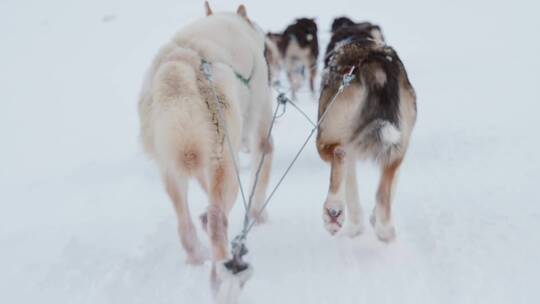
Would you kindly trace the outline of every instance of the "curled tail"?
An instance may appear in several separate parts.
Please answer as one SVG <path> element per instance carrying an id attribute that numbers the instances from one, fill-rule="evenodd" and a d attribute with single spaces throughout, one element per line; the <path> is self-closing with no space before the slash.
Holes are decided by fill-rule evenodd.
<path id="1" fill-rule="evenodd" d="M 369 150 L 376 155 L 384 154 L 390 152 L 394 148 L 398 146 L 401 140 L 400 121 L 400 102 L 399 91 L 400 85 L 399 81 L 401 72 L 399 59 L 393 50 L 389 48 L 370 52 L 361 63 L 358 74 L 359 74 L 360 81 L 366 90 L 366 96 L 362 107 L 359 114 L 358 123 L 353 134 L 353 141 Z"/>
<path id="2" fill-rule="evenodd" d="M 190 63 L 182 60 L 171 60 L 160 65 L 153 78 L 152 98 L 153 140 L 152 144 L 155 156 L 164 168 L 178 170 L 187 175 L 192 175 L 201 168 L 204 162 L 208 159 L 212 136 L 208 115 L 208 110 L 205 102 L 199 91 L 197 84 L 197 68 Z"/>

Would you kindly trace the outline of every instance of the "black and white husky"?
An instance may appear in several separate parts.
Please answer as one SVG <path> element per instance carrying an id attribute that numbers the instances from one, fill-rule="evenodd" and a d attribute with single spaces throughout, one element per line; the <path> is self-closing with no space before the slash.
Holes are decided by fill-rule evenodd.
<path id="1" fill-rule="evenodd" d="M 364 229 L 363 213 L 359 200 L 356 175 L 356 163 L 358 159 L 372 159 L 380 165 L 381 177 L 376 197 L 376 205 L 372 213 L 371 222 L 379 239 L 383 241 L 389 241 L 395 238 L 395 230 L 392 220 L 391 204 L 398 171 L 405 155 L 416 119 L 416 96 L 403 64 L 394 49 L 386 45 L 379 27 L 369 23 L 357 23 L 344 21 L 345 24 L 336 25 L 327 49 L 319 102 L 319 119 L 326 110 L 329 110 L 318 131 L 316 144 L 320 157 L 331 164 L 330 186 L 323 210 L 323 217 L 326 228 L 332 235 L 340 231 L 347 216 L 349 228 L 346 232 L 351 236 L 359 235 Z M 334 103 L 330 105 L 340 86 L 344 74 L 352 70 L 355 77 L 351 84 L 338 95 Z"/>
<path id="2" fill-rule="evenodd" d="M 315 19 L 307 18 L 298 18 L 283 31 L 278 44 L 280 52 L 283 57 L 284 65 L 291 88 L 293 98 L 295 98 L 298 91 L 309 76 L 310 91 L 315 95 L 315 88 L 314 83 L 317 71 L 317 60 L 319 52 L 318 39 L 318 31 Z"/>

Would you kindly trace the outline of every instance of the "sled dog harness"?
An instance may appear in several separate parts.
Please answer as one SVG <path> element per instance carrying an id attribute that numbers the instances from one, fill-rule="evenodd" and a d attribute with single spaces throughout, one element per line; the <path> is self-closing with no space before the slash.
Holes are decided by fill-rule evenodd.
<path id="1" fill-rule="evenodd" d="M 232 69 L 237 79 L 244 85 L 249 89 L 250 89 L 250 83 L 252 78 L 254 74 L 255 66 L 255 64 L 253 64 L 251 72 L 248 78 L 244 77 L 243 75 L 234 69 L 231 65 L 227 64 L 225 65 L 229 66 Z M 201 67 L 205 66 L 206 65 L 212 65 L 212 63 L 203 58 L 201 60 Z"/>

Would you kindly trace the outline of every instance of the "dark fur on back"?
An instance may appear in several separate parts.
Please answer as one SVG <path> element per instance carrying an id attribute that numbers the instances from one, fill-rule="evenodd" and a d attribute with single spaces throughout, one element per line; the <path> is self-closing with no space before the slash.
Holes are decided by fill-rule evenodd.
<path id="1" fill-rule="evenodd" d="M 340 17 L 338 17 L 334 19 L 331 26 L 331 30 L 332 34 L 343 27 L 356 27 L 357 30 L 361 31 L 365 31 L 369 32 L 373 29 L 381 30 L 379 26 L 374 24 L 370 22 L 355 22 L 349 18 L 344 16 Z"/>
<path id="2" fill-rule="evenodd" d="M 367 90 L 366 102 L 360 114 L 360 118 L 355 133 L 359 134 L 371 123 L 379 119 L 390 122 L 399 128 L 399 86 L 400 68 L 401 62 L 396 53 L 391 47 L 386 47 L 382 50 L 368 52 L 363 59 L 358 72 L 360 80 Z M 382 71 L 386 78 L 384 85 L 380 85 L 377 80 L 375 73 Z M 359 50 L 355 50 L 354 45 L 350 45 L 351 49 L 347 54 L 354 56 L 356 51 L 362 52 Z"/>
<path id="3" fill-rule="evenodd" d="M 279 45 L 280 53 L 285 54 L 288 46 L 290 42 L 293 37 L 297 40 L 301 48 L 310 48 L 311 53 L 315 60 L 318 58 L 319 50 L 318 40 L 317 33 L 318 29 L 314 19 L 306 18 L 300 18 L 295 20 L 295 22 L 287 27 L 283 33 Z"/>
<path id="4" fill-rule="evenodd" d="M 341 16 L 334 19 L 331 26 L 331 32 L 334 33 L 335 31 L 343 26 L 350 26 L 355 24 L 356 23 L 349 18 L 345 16 Z"/>
<path id="5" fill-rule="evenodd" d="M 374 36 L 374 31 L 378 31 L 383 39 L 382 42 L 384 42 L 384 38 L 382 36 L 382 32 L 381 28 L 377 25 L 367 22 L 355 23 L 347 17 L 340 17 L 335 19 L 332 24 L 332 34 L 331 39 L 326 49 L 325 56 L 325 65 L 327 64 L 330 53 L 336 46 L 337 44 L 346 42 L 350 41 L 352 42 L 356 41 L 369 40 L 371 39 L 374 40 L 378 38 Z"/>
<path id="6" fill-rule="evenodd" d="M 342 26 L 333 34 L 327 49 L 328 56 L 325 61 L 325 68 L 326 74 L 323 78 L 322 86 L 323 90 L 320 101 L 319 110 L 319 116 L 328 105 L 329 100 L 337 91 L 345 73 L 354 67 L 355 80 L 352 85 L 362 86 L 366 91 L 366 96 L 355 123 L 352 141 L 357 141 L 365 150 L 376 151 L 383 153 L 392 153 L 387 149 L 382 147 L 380 132 L 384 125 L 390 123 L 399 129 L 400 125 L 400 85 L 412 90 L 403 64 L 394 49 L 373 39 L 370 34 L 361 27 L 353 26 Z"/>

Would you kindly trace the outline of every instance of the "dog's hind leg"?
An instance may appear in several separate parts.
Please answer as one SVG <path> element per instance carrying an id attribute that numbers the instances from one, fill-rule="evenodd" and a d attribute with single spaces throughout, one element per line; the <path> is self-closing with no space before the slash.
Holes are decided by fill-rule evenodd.
<path id="1" fill-rule="evenodd" d="M 394 189 L 397 179 L 397 174 L 403 159 L 399 159 L 387 164 L 382 164 L 382 170 L 381 177 L 376 197 L 376 204 L 371 219 L 371 223 L 375 230 L 377 236 L 381 241 L 388 242 L 395 238 L 395 229 L 392 220 L 392 209 L 391 207 Z"/>
<path id="2" fill-rule="evenodd" d="M 358 191 L 358 187 L 356 173 L 356 160 L 351 157 L 348 158 L 347 167 L 346 194 L 348 227 L 347 228 L 347 233 L 350 237 L 354 237 L 362 233 L 364 228 L 363 211 L 360 202 Z"/>
<path id="3" fill-rule="evenodd" d="M 188 184 L 187 176 L 177 176 L 168 172 L 163 175 L 166 191 L 173 203 L 178 223 L 178 231 L 181 243 L 187 254 L 187 263 L 192 264 L 202 264 L 206 258 L 203 250 L 197 235 L 195 227 L 192 221 L 187 200 Z"/>
<path id="4" fill-rule="evenodd" d="M 207 195 L 209 190 L 208 187 L 208 182 L 204 170 L 199 171 L 196 176 L 198 182 L 200 186 Z M 208 216 L 206 211 L 199 216 L 199 217 L 201 224 L 202 227 L 205 232 L 209 232 L 207 230 Z"/>
<path id="5" fill-rule="evenodd" d="M 345 187 L 344 178 L 346 174 L 346 169 L 345 162 L 346 154 L 345 149 L 341 146 L 336 146 L 333 151 L 331 163 L 331 170 L 330 183 L 328 195 L 323 207 L 323 218 L 326 229 L 333 235 L 337 233 L 342 228 L 345 217 L 344 207 L 345 197 Z"/>
<path id="6" fill-rule="evenodd" d="M 267 215 L 266 211 L 261 209 L 262 208 L 266 198 L 266 191 L 269 183 L 273 154 L 273 144 L 271 136 L 267 141 L 267 133 L 270 126 L 270 122 L 266 123 L 261 123 L 259 126 L 259 131 L 257 134 L 257 139 L 255 142 L 254 153 L 252 157 L 252 184 L 250 189 L 252 189 L 260 162 L 264 153 L 264 161 L 259 172 L 258 179 L 253 195 L 253 201 L 250 212 L 250 218 L 259 224 L 264 223 L 267 219 Z M 262 119 L 266 122 L 266 117 Z"/>
<path id="7" fill-rule="evenodd" d="M 207 213 L 207 231 L 210 239 L 212 250 L 212 267 L 210 280 L 214 294 L 218 299 L 223 291 L 228 289 L 227 284 L 233 283 L 238 281 L 237 279 L 242 280 L 242 276 L 235 275 L 231 270 L 226 267 L 226 260 L 229 256 L 228 251 L 228 222 L 227 217 L 229 212 L 232 207 L 238 192 L 238 186 L 234 174 L 234 165 L 228 156 L 224 156 L 223 159 L 219 159 L 210 170 L 210 186 L 209 190 L 210 204 Z M 217 303 L 229 303 L 231 302 L 217 300 Z M 224 159 L 229 159 L 229 161 L 225 161 Z"/>
<path id="8" fill-rule="evenodd" d="M 237 181 L 234 174 L 234 166 L 228 155 L 223 157 L 223 159 L 217 160 L 210 170 L 209 198 L 210 202 L 207 213 L 207 230 L 211 244 L 213 257 L 213 261 L 220 261 L 225 260 L 228 256 L 228 235 L 227 231 L 228 223 L 227 217 L 232 208 L 237 195 L 238 189 Z"/>

